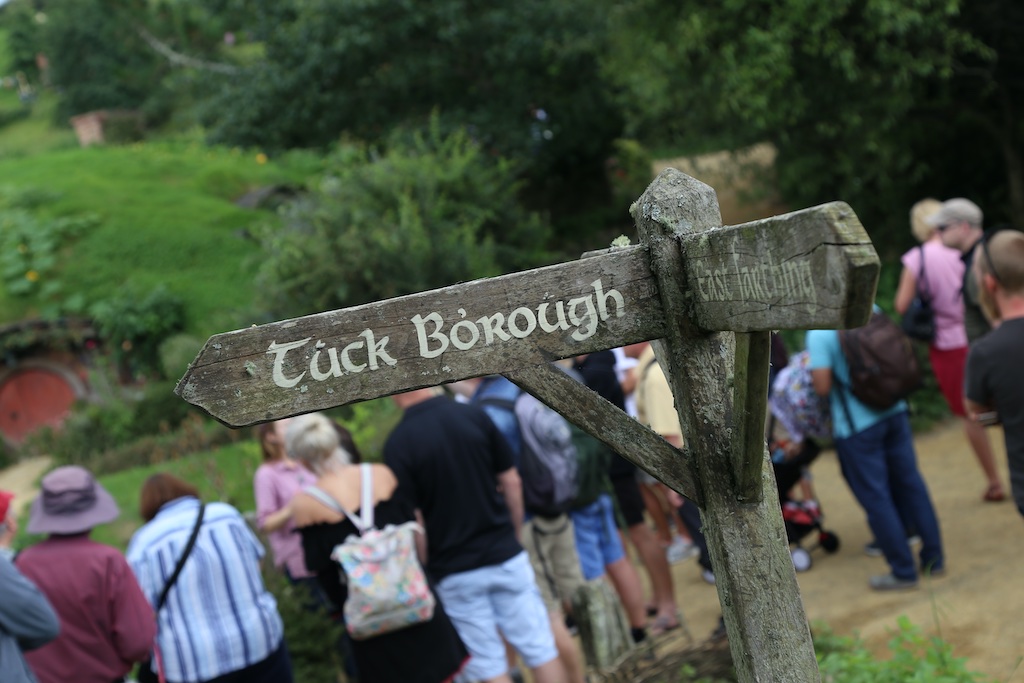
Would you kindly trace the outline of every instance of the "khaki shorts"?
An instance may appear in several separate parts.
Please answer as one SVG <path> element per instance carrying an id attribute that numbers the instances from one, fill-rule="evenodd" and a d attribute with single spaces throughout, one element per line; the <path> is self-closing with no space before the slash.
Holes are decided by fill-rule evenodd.
<path id="1" fill-rule="evenodd" d="M 561 611 L 563 602 L 568 603 L 584 581 L 579 558 L 577 553 L 573 525 L 567 513 L 555 518 L 533 517 L 524 524 L 522 538 L 523 544 L 527 551 L 543 601 L 549 612 Z"/>

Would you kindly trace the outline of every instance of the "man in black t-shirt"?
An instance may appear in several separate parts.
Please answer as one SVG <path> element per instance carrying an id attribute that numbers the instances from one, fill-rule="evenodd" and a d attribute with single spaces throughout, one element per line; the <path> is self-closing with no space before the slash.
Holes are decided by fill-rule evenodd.
<path id="1" fill-rule="evenodd" d="M 993 331 L 971 344 L 966 367 L 966 407 L 969 419 L 975 419 L 987 424 L 1001 422 L 1003 426 L 1013 496 L 1019 510 L 1024 516 L 1024 233 L 1005 229 L 985 237 L 980 244 L 973 266 L 981 305 L 988 317 L 998 323 Z"/>
<path id="2" fill-rule="evenodd" d="M 528 558 L 518 540 L 523 518 L 521 483 L 505 438 L 482 409 L 449 400 L 439 389 L 422 389 L 393 396 L 394 402 L 406 412 L 384 445 L 384 460 L 400 482 L 396 494 L 419 512 L 426 530 L 427 552 L 426 567 L 445 610 L 472 656 L 461 675 L 473 681 L 508 681 L 508 663 L 501 635 L 516 649 L 538 683 L 562 683 L 565 672 L 558 657 L 547 614 Z"/>

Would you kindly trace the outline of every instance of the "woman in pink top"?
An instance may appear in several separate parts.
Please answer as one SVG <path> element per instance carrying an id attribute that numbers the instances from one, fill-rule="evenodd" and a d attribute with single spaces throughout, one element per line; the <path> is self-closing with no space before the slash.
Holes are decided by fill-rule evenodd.
<path id="1" fill-rule="evenodd" d="M 286 420 L 261 424 L 257 431 L 263 455 L 263 464 L 257 469 L 254 479 L 254 490 L 257 513 L 257 524 L 260 530 L 267 534 L 275 565 L 285 573 L 292 581 L 305 583 L 315 577 L 305 566 L 300 536 L 295 532 L 292 520 L 292 500 L 296 493 L 315 483 L 316 477 L 298 462 L 290 458 L 284 448 L 283 432 Z"/>
<path id="2" fill-rule="evenodd" d="M 898 313 L 905 314 L 917 292 L 930 303 L 933 311 L 936 331 L 934 340 L 929 344 L 929 357 L 940 388 L 952 412 L 962 420 L 966 435 L 988 482 L 983 497 L 984 501 L 996 502 L 1005 499 L 1005 494 L 988 438 L 983 426 L 967 418 L 963 403 L 964 375 L 968 342 L 964 322 L 964 310 L 961 290 L 965 266 L 958 251 L 944 246 L 936 229 L 926 224 L 925 219 L 941 207 L 941 202 L 934 199 L 925 199 L 916 203 L 911 210 L 911 232 L 921 245 L 906 252 L 901 259 L 903 268 L 894 304 Z"/>

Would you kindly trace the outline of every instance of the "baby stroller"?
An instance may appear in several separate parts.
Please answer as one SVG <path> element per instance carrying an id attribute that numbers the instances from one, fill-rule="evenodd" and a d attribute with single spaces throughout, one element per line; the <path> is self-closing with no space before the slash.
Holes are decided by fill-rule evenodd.
<path id="1" fill-rule="evenodd" d="M 793 498 L 793 491 L 802 480 L 806 469 L 820 454 L 821 448 L 814 440 L 805 438 L 798 453 L 788 459 L 783 455 L 785 443 L 773 442 L 773 468 L 775 473 L 781 507 L 792 559 L 797 572 L 807 571 L 812 565 L 811 551 L 820 548 L 831 555 L 840 548 L 840 541 L 837 535 L 823 527 L 823 514 L 817 500 L 811 495 L 806 495 L 801 499 Z M 814 544 L 805 548 L 801 542 L 813 533 L 817 533 Z"/>
<path id="2" fill-rule="evenodd" d="M 794 565 L 797 571 L 806 571 L 812 564 L 810 550 L 820 547 L 830 554 L 836 552 L 840 546 L 838 536 L 822 527 L 822 513 L 808 481 L 803 477 L 807 469 L 820 453 L 821 449 L 815 438 L 831 438 L 831 418 L 827 399 L 819 396 L 814 392 L 808 351 L 802 351 L 779 363 L 779 369 L 771 381 L 767 432 L 783 515 Z M 800 543 L 815 531 L 818 541 L 808 549 Z M 795 499 L 791 493 L 799 483 L 804 489 L 801 499 Z M 800 444 L 798 448 L 786 446 L 790 443 Z"/>

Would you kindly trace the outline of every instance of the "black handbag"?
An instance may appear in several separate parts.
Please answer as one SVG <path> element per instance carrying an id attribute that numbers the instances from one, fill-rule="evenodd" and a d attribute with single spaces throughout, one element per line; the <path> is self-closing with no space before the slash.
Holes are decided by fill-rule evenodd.
<path id="1" fill-rule="evenodd" d="M 902 317 L 901 326 L 906 335 L 913 339 L 930 343 L 934 340 L 936 332 L 934 314 L 930 301 L 931 297 L 925 276 L 925 256 L 923 248 L 919 246 L 921 259 L 919 272 L 915 288 L 915 295 L 908 308 Z M 928 290 L 926 298 L 922 286 Z"/>
<path id="2" fill-rule="evenodd" d="M 154 608 L 154 616 L 158 615 L 166 601 L 169 593 L 177 580 L 183 567 L 195 544 L 204 516 L 205 504 L 200 504 L 198 516 L 189 538 L 181 556 L 178 561 L 172 574 L 165 585 Z M 152 657 L 140 663 L 137 674 L 137 680 L 141 683 L 164 683 L 162 664 L 157 655 L 157 672 L 152 665 Z M 154 642 L 154 653 L 158 651 Z"/>

